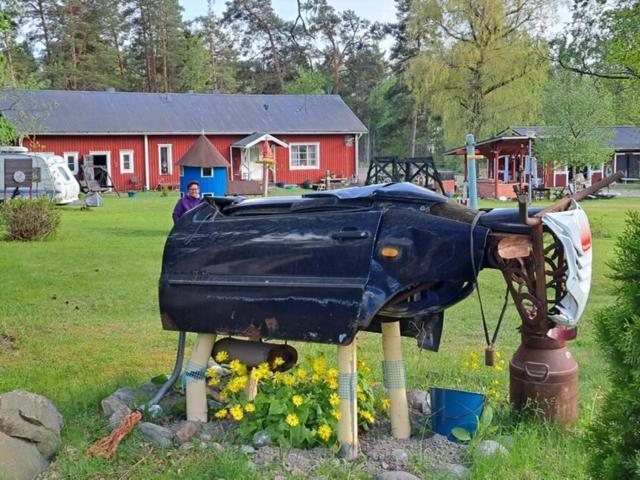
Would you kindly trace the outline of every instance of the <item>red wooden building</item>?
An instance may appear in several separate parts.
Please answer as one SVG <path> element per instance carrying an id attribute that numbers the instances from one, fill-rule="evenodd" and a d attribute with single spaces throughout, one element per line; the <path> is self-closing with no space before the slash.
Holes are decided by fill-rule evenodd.
<path id="1" fill-rule="evenodd" d="M 535 140 L 546 135 L 550 127 L 532 126 L 517 126 L 508 128 L 491 138 L 476 142 L 476 154 L 486 157 L 477 161 L 477 189 L 479 198 L 515 198 L 513 186 L 521 182 L 527 184 L 531 183 L 538 188 L 564 187 L 568 185 L 570 172 L 567 166 L 560 160 L 555 164 L 543 164 L 535 160 Z M 602 127 L 612 129 L 611 147 L 615 150 L 613 158 L 594 169 L 588 168 L 585 173 L 586 180 L 596 182 L 609 172 L 623 170 L 627 178 L 635 180 L 640 177 L 640 128 L 631 126 Z M 467 178 L 466 148 L 458 147 L 444 152 L 445 155 L 458 155 L 464 158 L 465 182 Z"/>
<path id="2" fill-rule="evenodd" d="M 201 134 L 205 134 L 230 164 L 231 180 L 261 180 L 260 144 L 265 138 L 270 142 L 277 162 L 269 177 L 271 181 L 300 184 L 307 180 L 318 182 L 328 171 L 338 177 L 351 178 L 357 174 L 358 138 L 367 132 L 366 128 L 338 95 L 245 95 L 177 93 L 139 93 L 104 91 L 5 90 L 0 101 L 3 114 L 16 126 L 23 137 L 23 145 L 34 151 L 51 152 L 65 157 L 72 171 L 77 174 L 85 156 L 92 155 L 94 165 L 105 166 L 117 189 L 146 188 L 152 189 L 162 185 L 178 186 L 180 174 L 177 162 Z"/>

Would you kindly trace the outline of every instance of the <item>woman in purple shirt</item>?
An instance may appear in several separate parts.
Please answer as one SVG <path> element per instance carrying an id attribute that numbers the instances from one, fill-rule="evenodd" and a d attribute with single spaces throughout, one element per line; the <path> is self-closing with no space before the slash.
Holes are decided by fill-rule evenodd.
<path id="1" fill-rule="evenodd" d="M 199 186 L 199 182 L 193 181 L 188 184 L 187 188 L 188 190 L 187 195 L 179 199 L 173 211 L 173 220 L 175 224 L 181 216 L 188 211 L 196 207 L 200 203 Z"/>

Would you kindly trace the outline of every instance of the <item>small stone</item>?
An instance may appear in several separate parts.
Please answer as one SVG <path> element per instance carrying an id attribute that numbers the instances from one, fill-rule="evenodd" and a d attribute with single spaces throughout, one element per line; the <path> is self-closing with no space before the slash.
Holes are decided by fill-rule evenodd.
<path id="1" fill-rule="evenodd" d="M 427 414 L 431 412 L 430 406 L 429 393 L 424 390 L 412 390 L 407 393 L 407 401 L 409 408 L 417 411 L 424 414 Z"/>
<path id="2" fill-rule="evenodd" d="M 211 434 L 205 432 L 201 432 L 198 436 L 202 442 L 208 442 L 212 440 L 212 438 L 213 438 Z"/>
<path id="3" fill-rule="evenodd" d="M 403 449 L 394 449 L 391 453 L 392 458 L 397 462 L 403 464 L 404 464 L 408 463 L 409 459 L 407 452 Z"/>
<path id="4" fill-rule="evenodd" d="M 382 469 L 387 470 L 389 467 L 388 463 L 387 463 L 383 461 L 382 460 L 381 465 Z"/>
<path id="5" fill-rule="evenodd" d="M 219 452 L 223 452 L 224 451 L 224 447 L 220 443 L 214 442 L 212 443 L 211 444 L 211 448 Z"/>
<path id="6" fill-rule="evenodd" d="M 143 436 L 147 440 L 161 447 L 168 447 L 172 446 L 173 440 L 173 432 L 168 429 L 152 423 L 146 422 L 141 423 L 137 429 Z"/>
<path id="7" fill-rule="evenodd" d="M 180 445 L 180 450 L 186 451 L 190 450 L 194 447 L 193 443 L 189 442 L 186 442 Z"/>
<path id="8" fill-rule="evenodd" d="M 241 451 L 246 454 L 254 454 L 256 451 L 254 447 L 250 445 L 244 445 L 241 447 Z"/>
<path id="9" fill-rule="evenodd" d="M 402 471 L 387 471 L 377 474 L 374 478 L 377 480 L 420 480 L 420 478 L 410 473 Z"/>
<path id="10" fill-rule="evenodd" d="M 438 467 L 438 471 L 441 476 L 447 479 L 458 479 L 462 480 L 467 478 L 470 474 L 470 470 L 462 465 L 445 463 L 446 464 L 442 464 Z"/>
<path id="11" fill-rule="evenodd" d="M 104 413 L 106 417 L 112 417 L 115 413 L 126 409 L 127 410 L 131 411 L 127 405 L 119 398 L 115 394 L 105 398 L 101 401 L 101 405 Z"/>
<path id="12" fill-rule="evenodd" d="M 253 446 L 256 448 L 261 448 L 267 446 L 271 441 L 271 439 L 269 433 L 265 431 L 259 431 L 254 434 L 254 435 L 252 439 Z"/>
<path id="13" fill-rule="evenodd" d="M 111 397 L 115 397 L 123 403 L 130 408 L 132 408 L 138 399 L 138 395 L 136 390 L 131 387 L 122 387 L 113 393 Z"/>
<path id="14" fill-rule="evenodd" d="M 495 454 L 508 455 L 508 450 L 504 446 L 497 442 L 492 440 L 484 440 L 478 445 L 477 450 L 478 454 L 485 457 L 491 456 Z"/>
<path id="15" fill-rule="evenodd" d="M 68 455 L 70 456 L 74 456 L 76 455 L 78 451 L 75 447 L 71 446 L 67 446 L 65 450 Z"/>
<path id="16" fill-rule="evenodd" d="M 191 440 L 192 437 L 198 433 L 200 429 L 199 425 L 195 422 L 187 421 L 183 421 L 176 425 L 175 435 L 177 440 L 179 444 L 183 444 Z"/>
<path id="17" fill-rule="evenodd" d="M 110 431 L 112 431 L 120 426 L 122 422 L 128 415 L 133 412 L 124 404 L 120 409 L 116 410 L 109 418 L 109 423 L 108 427 Z"/>

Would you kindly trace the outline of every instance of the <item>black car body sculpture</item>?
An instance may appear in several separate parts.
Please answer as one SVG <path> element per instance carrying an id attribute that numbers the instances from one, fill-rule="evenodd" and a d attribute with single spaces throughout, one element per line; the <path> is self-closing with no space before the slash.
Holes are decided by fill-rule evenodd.
<path id="1" fill-rule="evenodd" d="M 482 266 L 489 228 L 479 223 L 473 230 L 473 266 L 470 251 L 470 224 L 445 217 L 453 209 L 459 213 L 467 211 L 447 203 L 447 198 L 412 184 L 403 183 L 345 189 L 302 196 L 239 201 L 235 199 L 208 198 L 179 222 L 169 237 L 165 250 L 160 295 L 163 324 L 166 329 L 348 345 L 359 330 L 380 331 L 380 321 L 400 318 L 403 335 L 418 337 L 422 346 L 437 350 L 444 310 L 467 296 L 473 289 L 475 274 Z M 521 229 L 515 209 L 506 219 Z M 483 223 L 494 221 L 494 215 L 487 214 Z"/>
<path id="2" fill-rule="evenodd" d="M 207 198 L 174 226 L 165 247 L 160 284 L 160 312 L 165 330 L 249 337 L 253 340 L 274 339 L 349 345 L 359 330 L 380 332 L 384 324 L 398 322 L 401 335 L 415 337 L 420 347 L 438 350 L 445 310 L 472 293 L 479 270 L 492 267 L 501 271 L 522 321 L 523 348 L 556 352 L 566 359 L 563 340 L 572 338 L 588 297 L 591 277 L 591 239 L 587 217 L 576 202 L 617 179 L 617 175 L 543 210 L 527 211 L 526 192 L 519 191 L 519 208 L 476 211 L 447 201 L 446 197 L 409 183 L 366 186 L 290 197 L 247 200 L 240 198 Z M 511 398 L 518 406 L 531 397 L 553 397 L 555 404 L 544 413 L 570 423 L 577 416 L 577 367 L 574 360 L 569 380 L 556 381 L 552 363 L 532 359 L 528 350 L 522 368 L 511 361 Z M 514 375 L 524 371 L 522 383 L 514 382 Z M 212 351 L 207 344 L 203 359 Z"/>

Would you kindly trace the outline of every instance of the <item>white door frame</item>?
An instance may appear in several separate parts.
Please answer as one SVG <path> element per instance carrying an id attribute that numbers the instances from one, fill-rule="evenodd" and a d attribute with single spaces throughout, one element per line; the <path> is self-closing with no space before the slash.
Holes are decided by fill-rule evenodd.
<path id="1" fill-rule="evenodd" d="M 111 151 L 89 151 L 89 155 L 105 155 L 106 157 L 106 166 L 108 175 L 110 178 L 111 183 L 114 184 L 111 167 Z M 113 189 L 109 188 L 109 192 Z"/>

